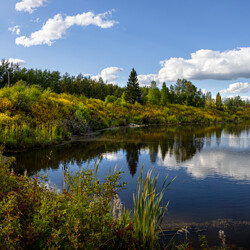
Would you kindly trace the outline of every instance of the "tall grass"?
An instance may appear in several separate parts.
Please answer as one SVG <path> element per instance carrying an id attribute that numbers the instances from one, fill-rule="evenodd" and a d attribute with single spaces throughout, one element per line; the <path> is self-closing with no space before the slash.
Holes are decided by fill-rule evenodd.
<path id="1" fill-rule="evenodd" d="M 17 122 L 13 121 L 6 125 L 0 125 L 0 145 L 4 144 L 6 148 L 10 149 L 21 148 L 25 148 L 50 144 L 54 142 L 61 141 L 67 135 L 63 128 L 55 124 L 45 123 L 35 126 L 31 124 L 24 123 L 20 124 Z"/>
<path id="2" fill-rule="evenodd" d="M 137 197 L 133 193 L 134 209 L 134 230 L 136 235 L 141 245 L 145 249 L 152 249 L 153 246 L 158 243 L 158 234 L 160 230 L 160 226 L 161 224 L 168 206 L 168 202 L 164 207 L 161 206 L 163 197 L 165 192 L 174 179 L 167 183 L 167 177 L 165 178 L 159 193 L 157 185 L 159 174 L 153 177 L 152 171 L 154 170 L 150 170 L 146 175 L 143 181 L 143 167 L 141 170 L 140 176 L 137 180 Z"/>

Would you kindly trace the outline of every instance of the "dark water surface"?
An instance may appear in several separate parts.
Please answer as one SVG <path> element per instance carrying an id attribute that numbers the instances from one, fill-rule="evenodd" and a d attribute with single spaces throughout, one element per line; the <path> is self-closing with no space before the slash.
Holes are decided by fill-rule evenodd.
<path id="1" fill-rule="evenodd" d="M 227 237 L 227 242 L 232 243 L 246 247 L 250 246 L 250 125 L 244 124 L 234 125 L 202 126 L 195 125 L 178 127 L 158 127 L 124 128 L 109 130 L 90 136 L 84 136 L 64 145 L 14 154 L 17 161 L 16 171 L 22 173 L 26 168 L 31 175 L 37 172 L 49 175 L 49 181 L 56 184 L 57 188 L 62 188 L 63 183 L 62 174 L 62 167 L 66 165 L 73 171 L 78 171 L 81 167 L 92 166 L 101 157 L 99 172 L 100 178 L 116 166 L 124 172 L 122 179 L 128 183 L 126 190 L 121 193 L 120 197 L 127 208 L 133 208 L 132 196 L 136 189 L 136 180 L 140 173 L 140 168 L 144 165 L 144 173 L 153 167 L 160 175 L 159 184 L 163 181 L 166 175 L 170 179 L 177 177 L 171 185 L 173 189 L 166 193 L 164 202 L 170 201 L 169 208 L 164 227 L 181 227 L 185 225 L 192 225 L 196 228 L 205 228 L 204 232 L 212 243 L 219 243 L 218 234 L 218 229 L 224 230 Z"/>

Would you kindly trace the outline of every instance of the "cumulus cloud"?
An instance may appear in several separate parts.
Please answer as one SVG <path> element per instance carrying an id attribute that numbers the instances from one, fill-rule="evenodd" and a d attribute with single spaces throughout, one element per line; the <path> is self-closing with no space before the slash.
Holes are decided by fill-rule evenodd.
<path id="1" fill-rule="evenodd" d="M 24 60 L 16 58 L 9 58 L 8 61 L 10 63 L 22 65 L 26 64 L 26 62 Z"/>
<path id="2" fill-rule="evenodd" d="M 165 60 L 161 62 L 162 67 L 159 72 L 158 77 L 161 82 L 167 81 L 174 82 L 179 78 L 185 78 L 191 80 L 202 80 L 206 79 L 223 80 L 231 80 L 241 78 L 250 78 L 250 47 L 245 47 L 232 50 L 222 52 L 205 49 L 199 50 L 191 54 L 191 59 L 177 58 L 172 58 Z"/>
<path id="3" fill-rule="evenodd" d="M 62 38 L 66 33 L 66 32 L 71 26 L 76 25 L 84 27 L 85 26 L 93 25 L 97 26 L 101 28 L 109 28 L 115 25 L 116 21 L 106 19 L 111 15 L 111 11 L 107 12 L 95 15 L 93 12 L 88 12 L 76 15 L 77 16 L 67 16 L 64 18 L 60 13 L 51 18 L 45 23 L 41 29 L 31 34 L 30 37 L 23 36 L 16 38 L 16 45 L 22 45 L 28 47 L 36 45 L 41 45 L 46 44 L 50 46 L 57 40 Z"/>
<path id="4" fill-rule="evenodd" d="M 249 161 L 247 151 L 240 152 L 234 151 L 225 151 L 207 150 L 203 150 L 202 152 L 195 155 L 192 159 L 187 161 L 181 165 L 178 165 L 174 157 L 167 154 L 164 160 L 158 154 L 158 165 L 164 166 L 168 169 L 173 170 L 177 170 L 182 168 L 186 169 L 187 173 L 193 177 L 197 179 L 204 179 L 210 176 L 216 176 L 216 175 L 240 181 L 250 181 L 250 172 L 248 166 Z M 239 167 L 238 160 L 240 156 L 242 163 Z M 211 154 L 214 156 L 211 158 Z"/>
<path id="5" fill-rule="evenodd" d="M 15 8 L 17 11 L 21 11 L 28 12 L 31 14 L 35 9 L 36 8 L 41 6 L 46 2 L 48 1 L 46 0 L 23 0 L 20 2 L 16 3 Z"/>
<path id="6" fill-rule="evenodd" d="M 180 163 L 177 156 L 180 155 L 172 154 L 176 151 L 175 149 L 171 150 L 171 149 L 163 156 L 160 150 L 158 150 L 157 157 L 157 163 L 159 166 L 163 166 L 170 170 L 185 169 L 187 173 L 193 177 L 198 179 L 202 179 L 206 178 L 210 176 L 219 176 L 241 181 L 246 181 L 250 182 L 249 155 L 250 151 L 249 150 L 250 140 L 249 142 L 248 130 L 246 129 L 235 135 L 228 131 L 223 130 L 223 135 L 221 138 L 221 146 L 222 147 L 218 148 L 217 139 L 214 133 L 210 138 L 208 137 L 204 138 L 204 143 L 205 145 L 201 151 L 196 153 L 194 156 Z M 241 160 L 241 164 L 238 163 L 239 159 Z M 209 141 L 209 145 L 205 144 Z"/>
<path id="7" fill-rule="evenodd" d="M 20 30 L 21 32 L 20 27 L 21 26 L 17 25 L 13 27 L 10 27 L 7 29 L 13 33 L 18 34 L 16 35 L 20 35 Z"/>
<path id="8" fill-rule="evenodd" d="M 91 78 L 98 81 L 100 77 L 102 78 L 104 82 L 113 83 L 117 80 L 119 76 L 117 74 L 121 73 L 123 70 L 123 68 L 113 67 L 109 67 L 104 69 L 103 69 L 100 74 L 96 75 L 97 76 L 92 76 Z"/>
<path id="9" fill-rule="evenodd" d="M 250 96 L 241 96 L 241 99 L 245 101 L 250 101 Z"/>
<path id="10" fill-rule="evenodd" d="M 111 153 L 106 153 L 102 155 L 103 157 L 104 158 L 110 161 L 116 161 L 116 162 L 123 159 L 123 153 L 121 152 L 113 152 Z"/>
<path id="11" fill-rule="evenodd" d="M 242 93 L 246 93 L 248 92 L 250 87 L 249 83 L 245 82 L 244 83 L 242 82 L 238 82 L 236 83 L 230 84 L 228 88 L 220 91 L 220 93 L 229 93 L 233 94 Z"/>
<path id="12" fill-rule="evenodd" d="M 154 81 L 158 84 L 159 84 L 159 82 L 158 75 L 156 74 L 150 74 L 146 75 L 140 75 L 136 76 L 138 77 L 139 84 L 143 86 L 150 86 L 151 82 Z"/>

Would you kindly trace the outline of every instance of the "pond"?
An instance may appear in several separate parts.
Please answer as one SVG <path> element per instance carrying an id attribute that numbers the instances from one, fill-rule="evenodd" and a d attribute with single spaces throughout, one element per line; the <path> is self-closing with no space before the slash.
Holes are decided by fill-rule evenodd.
<path id="1" fill-rule="evenodd" d="M 185 226 L 193 226 L 190 230 L 190 238 L 195 241 L 198 236 L 197 230 L 204 229 L 202 234 L 206 234 L 209 241 L 213 244 L 219 244 L 218 229 L 224 230 L 227 237 L 227 242 L 245 247 L 250 245 L 250 140 L 250 124 L 226 124 L 228 125 L 205 126 L 194 125 L 182 126 L 121 128 L 103 131 L 91 135 L 74 138 L 71 142 L 43 149 L 11 154 L 16 157 L 16 172 L 23 173 L 26 168 L 30 176 L 37 172 L 48 175 L 49 181 L 61 189 L 63 185 L 62 168 L 67 165 L 72 171 L 78 171 L 81 167 L 92 166 L 100 159 L 99 175 L 101 179 L 116 166 L 123 171 L 122 180 L 128 183 L 125 190 L 120 193 L 120 197 L 126 208 L 133 209 L 133 194 L 136 190 L 137 177 L 140 173 L 140 168 L 144 165 L 144 173 L 153 168 L 159 175 L 159 183 L 163 182 L 164 178 L 168 175 L 168 181 L 176 177 L 171 185 L 172 189 L 167 192 L 164 198 L 164 203 L 170 201 L 164 225 L 167 228 L 179 228 Z"/>

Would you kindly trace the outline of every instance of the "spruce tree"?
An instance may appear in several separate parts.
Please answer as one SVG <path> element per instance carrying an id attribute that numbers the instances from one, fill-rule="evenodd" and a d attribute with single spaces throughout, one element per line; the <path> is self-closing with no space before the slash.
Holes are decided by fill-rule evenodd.
<path id="1" fill-rule="evenodd" d="M 166 84 L 164 81 L 162 86 L 161 93 L 161 104 L 164 106 L 166 106 L 168 102 L 169 94 L 169 90 L 166 86 Z"/>
<path id="2" fill-rule="evenodd" d="M 133 68 L 130 74 L 127 84 L 127 86 L 125 94 L 125 100 L 129 102 L 130 103 L 140 102 L 141 90 L 140 92 L 139 84 L 137 76 L 137 74 L 134 68 Z"/>
<path id="3" fill-rule="evenodd" d="M 222 102 L 221 97 L 219 91 L 216 96 L 216 108 L 221 108 L 222 106 Z"/>

